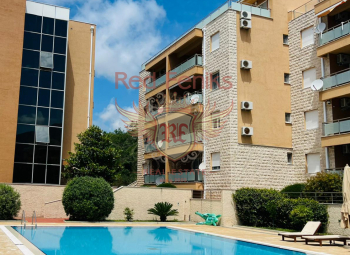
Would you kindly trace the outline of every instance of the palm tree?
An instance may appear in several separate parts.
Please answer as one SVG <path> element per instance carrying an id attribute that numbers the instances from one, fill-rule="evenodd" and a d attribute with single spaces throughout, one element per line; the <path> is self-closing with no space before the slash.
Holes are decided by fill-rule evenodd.
<path id="1" fill-rule="evenodd" d="M 167 218 L 167 216 L 174 216 L 178 215 L 178 210 L 176 209 L 171 209 L 173 205 L 171 203 L 165 202 L 159 202 L 154 205 L 154 208 L 152 208 L 148 209 L 148 214 L 152 214 L 155 215 L 160 216 L 160 220 L 161 222 L 165 222 Z"/>

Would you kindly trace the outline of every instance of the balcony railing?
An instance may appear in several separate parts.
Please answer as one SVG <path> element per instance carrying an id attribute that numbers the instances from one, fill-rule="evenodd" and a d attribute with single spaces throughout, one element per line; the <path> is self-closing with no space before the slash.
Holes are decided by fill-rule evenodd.
<path id="1" fill-rule="evenodd" d="M 322 204 L 342 204 L 343 202 L 343 197 L 342 192 L 283 192 L 284 195 L 285 193 L 288 197 L 295 198 L 306 198 L 315 200 Z"/>
<path id="2" fill-rule="evenodd" d="M 147 83 L 146 92 L 147 93 L 164 84 L 165 82 L 166 84 L 166 74 L 153 81 L 152 80 L 152 79 Z"/>
<path id="3" fill-rule="evenodd" d="M 144 145 L 145 149 L 145 153 L 149 153 L 154 152 L 158 150 L 154 144 L 152 143 L 145 143 Z M 165 149 L 165 141 L 160 148 L 163 149 Z"/>
<path id="4" fill-rule="evenodd" d="M 190 105 L 198 104 L 198 103 L 202 104 L 203 102 L 203 96 L 201 92 L 196 92 L 192 94 L 190 93 L 184 97 L 173 100 L 170 102 L 171 106 L 171 111 L 175 111 L 177 109 L 181 109 L 186 107 Z M 191 102 L 191 99 L 193 95 L 198 95 L 198 101 L 196 102 Z"/>
<path id="5" fill-rule="evenodd" d="M 181 146 L 195 141 L 200 142 L 200 140 L 198 139 L 196 139 L 195 135 L 192 133 L 187 133 L 189 134 L 185 134 L 180 137 L 176 137 L 176 141 L 175 143 L 173 138 L 170 139 L 173 139 L 169 142 L 169 146 L 170 148 L 172 147 Z M 178 140 L 181 138 L 181 141 Z"/>
<path id="6" fill-rule="evenodd" d="M 345 84 L 350 83 L 350 69 L 346 69 L 339 72 L 335 73 L 330 76 L 323 78 L 323 90 L 327 90 L 332 88 L 333 87 L 339 86 Z"/>
<path id="7" fill-rule="evenodd" d="M 250 12 L 254 15 L 262 16 L 263 17 L 270 18 L 271 16 L 271 10 L 268 8 L 267 8 L 264 6 L 248 5 L 247 3 L 241 4 L 243 3 L 233 2 L 231 3 L 231 7 L 233 10 L 240 11 L 246 11 Z"/>
<path id="8" fill-rule="evenodd" d="M 203 182 L 203 174 L 202 172 L 198 170 L 193 170 L 195 171 L 176 173 L 170 173 L 168 174 L 169 180 L 169 182 L 174 183 L 178 183 L 197 182 Z"/>
<path id="9" fill-rule="evenodd" d="M 350 34 L 350 20 L 343 22 L 339 25 L 331 28 L 327 30 L 320 34 L 319 35 L 319 46 L 322 46 L 338 39 L 342 37 L 346 36 Z"/>
<path id="10" fill-rule="evenodd" d="M 334 121 L 332 122 L 334 123 L 323 123 L 323 130 L 324 136 L 331 136 L 344 133 L 349 133 L 350 131 L 350 118 L 345 118 L 347 119 L 341 119 Z"/>
<path id="11" fill-rule="evenodd" d="M 164 181 L 165 179 L 165 175 L 159 175 L 147 174 L 145 175 L 144 176 L 144 183 L 147 184 L 156 184 L 156 180 L 160 177 L 161 179 L 162 177 Z"/>
<path id="12" fill-rule="evenodd" d="M 293 19 L 297 18 L 310 11 L 313 10 L 315 5 L 321 1 L 319 0 L 312 0 L 304 4 L 296 9 L 292 11 L 291 10 L 292 15 L 291 19 L 293 20 Z"/>
<path id="13" fill-rule="evenodd" d="M 325 169 L 325 172 L 330 173 L 334 173 L 338 174 L 342 176 L 344 173 L 344 168 L 333 168 L 331 169 Z"/>

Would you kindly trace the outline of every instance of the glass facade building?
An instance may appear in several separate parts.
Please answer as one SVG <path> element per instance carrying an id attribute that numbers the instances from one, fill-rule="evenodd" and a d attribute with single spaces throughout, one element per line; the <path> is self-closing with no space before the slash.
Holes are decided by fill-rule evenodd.
<path id="1" fill-rule="evenodd" d="M 16 142 L 13 177 L 13 183 L 60 184 L 62 163 L 62 153 L 64 110 L 65 95 L 67 51 L 68 29 L 68 20 L 63 20 L 56 17 L 47 17 L 43 15 L 38 15 L 26 13 L 25 18 L 23 51 L 18 114 Z"/>

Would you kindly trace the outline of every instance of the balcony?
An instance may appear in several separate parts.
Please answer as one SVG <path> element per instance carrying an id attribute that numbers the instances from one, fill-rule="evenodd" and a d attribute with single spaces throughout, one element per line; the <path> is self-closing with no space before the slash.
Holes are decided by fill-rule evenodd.
<path id="1" fill-rule="evenodd" d="M 314 9 L 315 5 L 320 1 L 322 0 L 312 0 L 308 2 L 294 10 L 289 12 L 289 16 L 288 21 L 290 21 L 297 18 L 310 11 Z"/>
<path id="2" fill-rule="evenodd" d="M 150 80 L 146 85 L 146 93 L 148 93 L 153 90 L 157 88 L 166 83 L 166 74 L 153 81 L 152 80 L 151 78 Z"/>
<path id="3" fill-rule="evenodd" d="M 348 144 L 350 143 L 350 118 L 345 118 L 347 119 L 342 119 L 334 121 L 331 123 L 324 123 L 323 126 L 323 132 L 322 143 L 322 147 L 337 146 L 337 145 Z"/>
<path id="4" fill-rule="evenodd" d="M 242 4 L 243 3 L 233 2 L 231 3 L 231 7 L 233 10 L 240 11 L 246 11 L 250 12 L 254 15 L 255 15 L 267 18 L 271 18 L 271 10 L 268 8 L 262 5 L 258 6 L 254 5 L 250 5 L 246 3 Z"/>
<path id="5" fill-rule="evenodd" d="M 320 100 L 323 101 L 330 100 L 330 99 L 349 95 L 350 93 L 350 69 L 346 69 L 332 75 L 324 78 L 323 81 L 323 90 L 320 94 Z"/>
<path id="6" fill-rule="evenodd" d="M 145 149 L 145 153 L 148 153 L 157 152 L 158 150 L 154 144 L 152 143 L 145 143 L 144 145 Z M 162 149 L 165 149 L 165 144 L 164 142 L 160 148 Z"/>
<path id="7" fill-rule="evenodd" d="M 203 182 L 203 174 L 202 172 L 198 170 L 194 170 L 194 171 L 187 172 L 171 173 L 168 174 L 169 182 L 172 183 L 178 183 L 197 182 Z"/>
<path id="8" fill-rule="evenodd" d="M 144 175 L 144 183 L 147 184 L 156 184 L 156 180 L 159 178 L 163 178 L 161 179 L 165 180 L 165 176 L 164 174 L 160 175 L 153 175 L 148 174 Z"/>

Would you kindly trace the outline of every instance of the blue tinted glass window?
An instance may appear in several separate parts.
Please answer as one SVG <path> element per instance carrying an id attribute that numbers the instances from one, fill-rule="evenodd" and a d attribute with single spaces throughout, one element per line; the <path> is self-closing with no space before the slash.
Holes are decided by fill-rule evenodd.
<path id="1" fill-rule="evenodd" d="M 39 68 L 39 60 L 40 56 L 39 52 L 35 51 L 25 50 L 23 50 L 22 65 L 22 67 L 35 68 Z"/>
<path id="2" fill-rule="evenodd" d="M 51 52 L 53 51 L 53 38 L 52 36 L 42 35 L 42 39 L 41 48 L 42 51 Z"/>
<path id="3" fill-rule="evenodd" d="M 67 37 L 67 21 L 61 20 L 56 20 L 55 23 L 55 35 L 58 36 Z"/>
<path id="4" fill-rule="evenodd" d="M 18 124 L 17 127 L 16 142 L 19 143 L 34 143 L 34 139 L 35 127 L 34 125 L 26 125 Z"/>
<path id="5" fill-rule="evenodd" d="M 50 101 L 50 90 L 46 89 L 39 89 L 38 100 L 38 106 L 40 106 L 49 107 Z"/>
<path id="6" fill-rule="evenodd" d="M 62 109 L 63 107 L 64 94 L 63 91 L 54 91 L 54 89 L 51 93 L 51 107 L 55 108 L 59 108 Z"/>
<path id="7" fill-rule="evenodd" d="M 49 114 L 49 108 L 44 108 L 38 107 L 37 110 L 37 119 L 36 124 L 39 125 L 43 125 L 48 126 Z"/>
<path id="8" fill-rule="evenodd" d="M 54 53 L 65 54 L 66 54 L 66 38 L 55 37 L 55 40 Z"/>
<path id="9" fill-rule="evenodd" d="M 55 109 L 51 109 L 50 118 L 50 126 L 53 126 L 62 127 L 63 111 L 61 110 Z"/>
<path id="10" fill-rule="evenodd" d="M 40 33 L 41 31 L 42 18 L 43 17 L 30 14 L 25 14 L 25 30 L 27 31 L 31 31 Z"/>
<path id="11" fill-rule="evenodd" d="M 44 34 L 48 34 L 53 35 L 54 29 L 54 19 L 51 18 L 43 17 L 43 28 L 42 33 Z"/>
<path id="12" fill-rule="evenodd" d="M 38 70 L 23 68 L 22 67 L 21 78 L 21 85 L 32 86 L 37 87 L 38 85 Z"/>
<path id="13" fill-rule="evenodd" d="M 60 152 L 61 148 L 60 147 L 56 147 L 50 146 L 48 148 L 48 162 L 46 163 L 51 164 L 55 164 L 59 165 L 61 163 L 60 160 Z"/>
<path id="14" fill-rule="evenodd" d="M 43 145 L 36 145 L 35 148 L 35 150 L 34 163 L 41 163 L 46 164 L 47 148 L 47 146 Z"/>
<path id="15" fill-rule="evenodd" d="M 62 129 L 60 128 L 56 128 L 50 127 L 50 145 L 56 145 L 60 146 L 61 145 Z"/>
<path id="16" fill-rule="evenodd" d="M 56 55 L 55 53 L 54 58 L 54 71 L 63 72 L 65 72 L 65 56 L 60 55 Z"/>
<path id="17" fill-rule="evenodd" d="M 47 166 L 47 172 L 46 183 L 49 184 L 59 184 L 60 168 L 59 166 Z"/>
<path id="18" fill-rule="evenodd" d="M 35 107 L 37 100 L 37 88 L 27 87 L 22 86 L 21 85 L 20 90 L 19 104 L 30 105 L 34 105 Z"/>
<path id="19" fill-rule="evenodd" d="M 46 167 L 45 165 L 34 165 L 33 178 L 33 183 L 40 183 L 44 184 L 45 183 Z"/>
<path id="20" fill-rule="evenodd" d="M 24 32 L 24 35 L 23 48 L 27 49 L 40 50 L 40 34 L 32 33 L 28 32 Z"/>
<path id="21" fill-rule="evenodd" d="M 32 164 L 21 164 L 15 163 L 14 165 L 13 182 L 16 183 L 31 183 L 32 177 Z"/>
<path id="22" fill-rule="evenodd" d="M 53 72 L 52 85 L 52 87 L 53 89 L 64 90 L 64 85 L 65 77 L 64 73 L 57 73 Z"/>
<path id="23" fill-rule="evenodd" d="M 46 88 L 50 88 L 51 86 L 51 72 L 41 70 L 40 73 L 39 87 Z"/>
<path id="24" fill-rule="evenodd" d="M 18 116 L 18 123 L 29 124 L 35 124 L 36 111 L 36 107 L 26 106 L 19 105 Z"/>
<path id="25" fill-rule="evenodd" d="M 34 145 L 22 144 L 16 144 L 15 155 L 15 162 L 21 162 L 32 163 L 33 161 L 33 155 Z"/>

